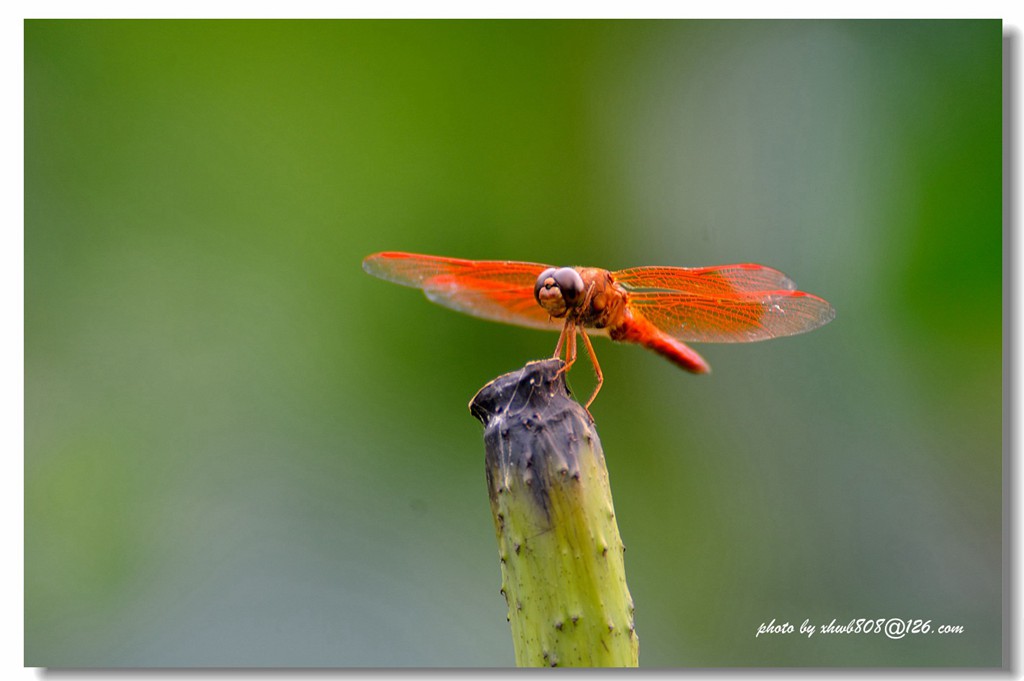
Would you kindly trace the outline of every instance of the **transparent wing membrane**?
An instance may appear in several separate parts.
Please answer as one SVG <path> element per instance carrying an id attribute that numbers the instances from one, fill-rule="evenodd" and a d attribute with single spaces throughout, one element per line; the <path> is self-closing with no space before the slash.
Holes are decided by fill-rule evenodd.
<path id="1" fill-rule="evenodd" d="M 398 284 L 422 289 L 429 300 L 458 311 L 490 320 L 545 330 L 560 330 L 563 322 L 550 320 L 548 314 L 536 302 L 533 291 L 538 275 L 550 266 L 541 264 L 510 261 L 478 261 L 394 252 L 386 252 L 369 256 L 363 262 L 363 269 L 370 274 Z"/>

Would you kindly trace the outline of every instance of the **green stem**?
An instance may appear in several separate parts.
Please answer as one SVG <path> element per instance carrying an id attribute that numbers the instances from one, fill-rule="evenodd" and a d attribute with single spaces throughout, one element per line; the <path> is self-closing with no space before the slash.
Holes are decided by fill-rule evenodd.
<path id="1" fill-rule="evenodd" d="M 488 489 L 497 536 L 502 575 L 502 591 L 507 601 L 517 666 L 638 666 L 638 640 L 634 629 L 633 604 L 626 584 L 623 556 L 624 548 L 617 528 L 605 460 L 594 425 L 586 411 L 568 395 L 559 359 L 528 363 L 523 369 L 497 378 L 480 390 L 469 406 L 472 414 L 484 424 Z"/>

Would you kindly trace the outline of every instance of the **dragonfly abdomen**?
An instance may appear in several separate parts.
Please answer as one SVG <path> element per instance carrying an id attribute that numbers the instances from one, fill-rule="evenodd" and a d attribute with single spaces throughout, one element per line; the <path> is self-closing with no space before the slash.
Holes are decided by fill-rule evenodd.
<path id="1" fill-rule="evenodd" d="M 657 353 L 688 372 L 700 374 L 710 372 L 710 367 L 704 359 L 690 347 L 661 331 L 647 320 L 633 315 L 627 312 L 620 323 L 610 330 L 610 337 L 615 341 L 636 343 Z"/>

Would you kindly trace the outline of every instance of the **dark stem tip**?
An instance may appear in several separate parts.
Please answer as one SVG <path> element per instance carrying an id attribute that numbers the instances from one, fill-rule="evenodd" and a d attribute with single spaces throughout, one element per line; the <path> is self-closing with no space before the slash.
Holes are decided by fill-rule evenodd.
<path id="1" fill-rule="evenodd" d="M 469 407 L 472 415 L 487 426 L 494 417 L 536 408 L 545 410 L 553 401 L 570 399 L 570 393 L 565 383 L 564 362 L 556 357 L 548 359 L 530 362 L 520 369 L 508 373 L 496 378 L 481 388 L 471 401 Z"/>

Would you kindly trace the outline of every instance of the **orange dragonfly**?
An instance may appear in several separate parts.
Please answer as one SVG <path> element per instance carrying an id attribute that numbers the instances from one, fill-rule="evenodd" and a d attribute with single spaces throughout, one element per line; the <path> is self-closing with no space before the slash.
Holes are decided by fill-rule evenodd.
<path id="1" fill-rule="evenodd" d="M 826 300 L 796 289 L 794 282 L 777 270 L 757 264 L 738 264 L 697 268 L 675 267 L 636 267 L 613 272 L 599 268 L 560 267 L 517 261 L 478 261 L 399 252 L 382 252 L 364 258 L 363 268 L 367 273 L 395 283 L 422 289 L 429 300 L 452 309 L 486 319 L 533 328 L 561 331 L 553 357 L 565 352 L 565 372 L 576 360 L 576 337 L 580 335 L 596 371 L 597 384 L 585 407 L 589 408 L 603 384 L 603 375 L 587 332 L 645 346 L 691 373 L 707 373 L 711 367 L 684 342 L 753 342 L 808 332 L 833 320 L 836 311 Z"/>

